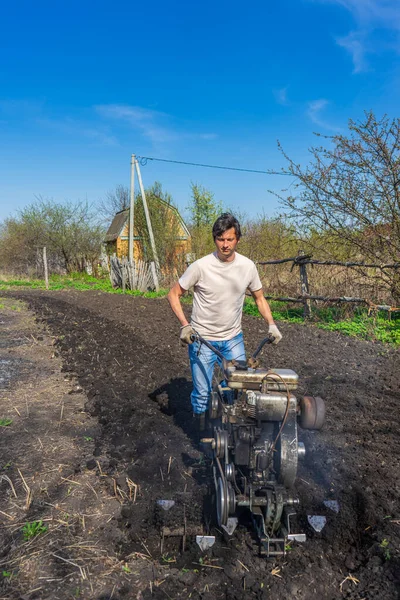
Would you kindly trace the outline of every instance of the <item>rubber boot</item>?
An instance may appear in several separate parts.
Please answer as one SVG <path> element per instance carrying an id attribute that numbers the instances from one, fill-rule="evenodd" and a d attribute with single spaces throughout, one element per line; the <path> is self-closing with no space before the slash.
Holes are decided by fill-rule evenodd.
<path id="1" fill-rule="evenodd" d="M 202 413 L 194 413 L 193 415 L 195 423 L 195 437 L 197 444 L 200 444 L 200 440 L 204 437 L 205 437 L 206 429 L 206 413 L 204 412 Z"/>

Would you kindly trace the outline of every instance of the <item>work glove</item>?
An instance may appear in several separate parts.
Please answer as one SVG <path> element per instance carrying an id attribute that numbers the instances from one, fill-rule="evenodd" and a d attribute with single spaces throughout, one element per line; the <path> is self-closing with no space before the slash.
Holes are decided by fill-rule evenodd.
<path id="1" fill-rule="evenodd" d="M 193 343 L 193 341 L 190 336 L 195 336 L 194 331 L 191 326 L 192 325 L 186 325 L 181 327 L 180 334 L 180 340 L 182 344 L 189 344 Z"/>
<path id="2" fill-rule="evenodd" d="M 272 335 L 275 338 L 273 344 L 277 344 L 282 338 L 282 336 L 279 330 L 275 324 L 270 324 L 269 327 L 268 333 Z"/>

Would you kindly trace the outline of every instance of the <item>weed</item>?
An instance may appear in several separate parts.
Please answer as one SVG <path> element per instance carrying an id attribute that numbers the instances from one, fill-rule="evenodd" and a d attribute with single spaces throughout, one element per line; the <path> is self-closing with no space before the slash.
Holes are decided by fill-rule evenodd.
<path id="1" fill-rule="evenodd" d="M 5 464 L 2 468 L 3 471 L 9 470 L 11 468 L 12 464 L 12 463 L 10 460 L 9 462 Z"/>
<path id="2" fill-rule="evenodd" d="M 285 551 L 288 552 L 292 550 L 292 547 L 290 543 L 289 543 L 285 545 Z"/>
<path id="3" fill-rule="evenodd" d="M 380 548 L 382 548 L 385 561 L 386 560 L 390 560 L 391 556 L 389 548 L 389 542 L 387 539 L 383 539 L 379 545 Z"/>
<path id="4" fill-rule="evenodd" d="M 181 570 L 182 573 L 188 573 L 190 570 L 191 569 L 183 568 Z"/>
<path id="5" fill-rule="evenodd" d="M 14 573 L 5 570 L 3 570 L 2 573 L 3 578 L 11 578 L 13 574 Z"/>
<path id="6" fill-rule="evenodd" d="M 166 554 L 163 554 L 161 558 L 162 558 L 162 561 L 168 564 L 175 563 L 177 558 L 169 556 L 166 552 Z"/>
<path id="7" fill-rule="evenodd" d="M 122 566 L 122 570 L 126 573 L 131 573 L 131 570 L 127 564 L 126 564 Z"/>
<path id="8" fill-rule="evenodd" d="M 42 520 L 34 521 L 29 523 L 27 522 L 22 529 L 24 536 L 25 540 L 29 540 L 32 538 L 44 533 L 48 531 L 48 527 L 44 525 Z"/>
<path id="9" fill-rule="evenodd" d="M 12 424 L 14 420 L 5 418 L 6 419 L 0 419 L 0 426 L 2 427 L 6 427 Z"/>
<path id="10" fill-rule="evenodd" d="M 205 455 L 201 455 L 196 462 L 195 465 L 198 465 L 200 467 L 204 467 L 206 464 L 206 459 Z"/>
<path id="11" fill-rule="evenodd" d="M 93 437 L 89 436 L 84 436 L 84 440 L 87 442 L 89 442 L 93 441 Z"/>

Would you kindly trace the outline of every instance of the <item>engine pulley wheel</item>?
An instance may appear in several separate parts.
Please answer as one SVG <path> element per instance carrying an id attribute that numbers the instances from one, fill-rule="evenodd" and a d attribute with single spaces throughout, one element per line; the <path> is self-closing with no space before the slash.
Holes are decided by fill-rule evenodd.
<path id="1" fill-rule="evenodd" d="M 227 431 L 223 430 L 215 430 L 215 455 L 219 458 L 223 459 L 228 449 L 228 435 Z"/>
<path id="2" fill-rule="evenodd" d="M 211 396 L 209 406 L 209 418 L 212 419 L 217 419 L 219 415 L 219 399 L 218 394 L 214 389 L 211 393 Z"/>
<path id="3" fill-rule="evenodd" d="M 235 515 L 236 509 L 236 496 L 232 484 L 229 482 L 224 481 L 220 476 L 217 483 L 217 496 L 216 500 L 217 504 L 217 521 L 219 526 L 223 526 L 227 525 L 228 520 L 229 516 Z"/>
<path id="4" fill-rule="evenodd" d="M 227 487 L 221 477 L 218 478 L 216 496 L 217 519 L 218 525 L 222 526 L 227 524 L 228 514 L 228 500 Z"/>
<path id="5" fill-rule="evenodd" d="M 324 424 L 325 418 L 325 412 L 326 412 L 324 400 L 320 397 L 304 396 L 300 401 L 300 414 L 299 423 L 303 429 L 314 430 L 320 430 Z"/>
<path id="6" fill-rule="evenodd" d="M 235 467 L 233 463 L 228 463 L 226 464 L 225 465 L 225 475 L 227 480 L 230 481 L 234 481 L 235 477 Z"/>

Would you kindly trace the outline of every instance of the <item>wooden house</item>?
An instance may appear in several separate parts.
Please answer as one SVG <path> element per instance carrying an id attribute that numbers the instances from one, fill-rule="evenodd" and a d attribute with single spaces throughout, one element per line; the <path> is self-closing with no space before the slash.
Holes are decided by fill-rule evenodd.
<path id="1" fill-rule="evenodd" d="M 116 213 L 104 239 L 105 248 L 108 255 L 116 254 L 117 258 L 127 257 L 129 254 L 129 219 L 130 209 L 128 208 Z M 182 262 L 186 263 L 188 259 L 185 257 L 191 252 L 191 238 L 190 233 L 179 212 L 174 206 L 161 199 L 157 199 L 163 211 L 165 221 L 175 222 L 175 243 L 173 249 L 173 262 Z M 133 256 L 134 260 L 146 260 L 148 253 L 145 240 L 139 236 L 134 223 L 134 235 Z"/>

